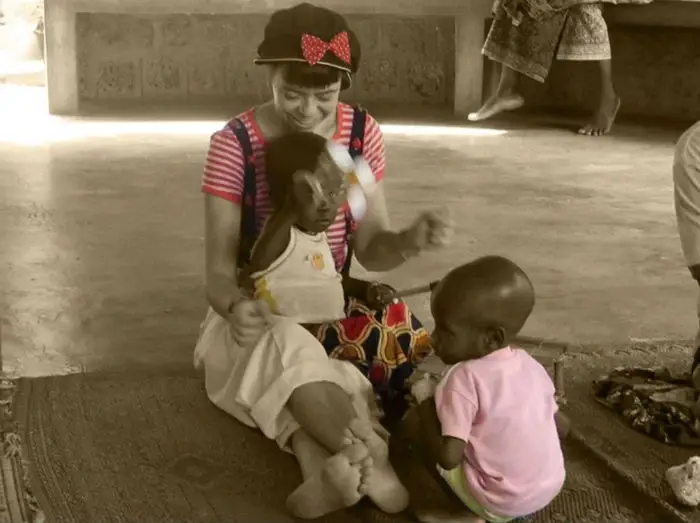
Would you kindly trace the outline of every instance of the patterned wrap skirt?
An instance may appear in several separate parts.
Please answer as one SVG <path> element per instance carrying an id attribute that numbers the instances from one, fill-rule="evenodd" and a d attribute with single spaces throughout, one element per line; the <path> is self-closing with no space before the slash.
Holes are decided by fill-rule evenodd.
<path id="1" fill-rule="evenodd" d="M 390 423 L 401 418 L 408 407 L 406 399 L 407 391 L 407 380 L 412 374 L 417 364 L 433 351 L 429 334 L 422 324 L 413 314 L 405 303 L 400 301 L 378 311 L 373 311 L 357 299 L 350 298 L 347 303 L 346 318 L 333 323 L 323 325 L 316 333 L 316 337 L 322 344 L 330 358 L 351 362 L 370 381 L 383 411 L 385 423 Z"/>

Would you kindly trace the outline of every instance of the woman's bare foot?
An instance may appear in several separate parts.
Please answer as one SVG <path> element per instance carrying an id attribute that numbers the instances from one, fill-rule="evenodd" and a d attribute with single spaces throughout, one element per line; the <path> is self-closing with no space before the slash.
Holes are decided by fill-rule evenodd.
<path id="1" fill-rule="evenodd" d="M 578 130 L 578 134 L 589 136 L 601 136 L 609 133 L 615 121 L 616 117 L 621 105 L 621 100 L 617 95 L 613 94 L 608 96 L 604 96 L 601 101 L 600 105 L 592 117 L 589 123 L 585 125 Z"/>
<path id="2" fill-rule="evenodd" d="M 368 449 L 371 461 L 365 463 L 362 472 L 359 492 L 368 496 L 382 511 L 392 514 L 401 512 L 409 506 L 409 493 L 399 479 L 389 461 L 389 451 L 387 443 L 377 434 L 369 421 L 356 417 L 349 425 L 350 436 L 354 442 L 361 441 Z"/>
<path id="3" fill-rule="evenodd" d="M 339 453 L 331 457 L 327 460 L 319 473 L 306 481 L 289 496 L 286 502 L 287 508 L 294 516 L 304 519 L 314 519 L 335 511 L 352 506 L 358 503 L 363 496 L 359 491 L 362 475 L 362 470 L 366 465 L 369 455 L 367 447 L 363 444 L 358 442 L 347 446 Z"/>
<path id="4" fill-rule="evenodd" d="M 416 511 L 415 514 L 416 518 L 422 523 L 485 523 L 485 521 L 466 509 L 462 511 L 455 511 L 438 509 L 436 510 L 426 510 Z"/>
<path id="5" fill-rule="evenodd" d="M 516 93 L 509 93 L 503 94 L 497 92 L 487 100 L 479 110 L 468 115 L 468 119 L 475 122 L 485 120 L 494 116 L 502 112 L 516 110 L 520 108 L 524 105 L 524 100 L 522 96 Z"/>

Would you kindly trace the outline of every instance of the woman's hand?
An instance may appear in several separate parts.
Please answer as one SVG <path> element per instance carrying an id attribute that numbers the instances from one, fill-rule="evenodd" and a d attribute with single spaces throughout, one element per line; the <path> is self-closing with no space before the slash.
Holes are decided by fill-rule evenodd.
<path id="1" fill-rule="evenodd" d="M 235 304 L 232 308 L 228 319 L 234 339 L 239 346 L 246 347 L 251 347 L 256 344 L 268 326 L 268 320 L 271 314 L 266 302 L 247 299 L 242 299 Z"/>
<path id="2" fill-rule="evenodd" d="M 365 301 L 369 308 L 375 310 L 381 309 L 392 303 L 395 299 L 396 290 L 389 286 L 378 282 L 368 283 L 366 292 Z"/>
<path id="3" fill-rule="evenodd" d="M 453 223 L 449 211 L 441 209 L 425 212 L 419 216 L 411 227 L 404 232 L 404 249 L 407 254 L 416 254 L 424 250 L 442 247 L 449 244 L 453 235 Z"/>

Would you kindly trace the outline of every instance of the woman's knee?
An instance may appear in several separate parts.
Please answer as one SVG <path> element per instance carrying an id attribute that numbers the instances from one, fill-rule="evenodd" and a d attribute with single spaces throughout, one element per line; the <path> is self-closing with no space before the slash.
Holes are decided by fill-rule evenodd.
<path id="1" fill-rule="evenodd" d="M 287 408 L 298 425 L 316 439 L 331 453 L 339 452 L 344 447 L 345 430 L 349 427 L 351 420 L 357 416 L 350 395 L 339 386 L 334 383 L 321 381 L 304 384 L 296 388 L 288 400 Z"/>

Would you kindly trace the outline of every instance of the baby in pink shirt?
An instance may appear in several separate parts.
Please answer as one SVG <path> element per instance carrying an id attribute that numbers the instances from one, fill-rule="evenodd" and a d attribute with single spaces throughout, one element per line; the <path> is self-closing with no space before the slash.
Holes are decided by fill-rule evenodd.
<path id="1" fill-rule="evenodd" d="M 434 397 L 422 401 L 416 409 L 415 429 L 430 467 L 461 501 L 460 511 L 417 511 L 418 518 L 425 523 L 454 521 L 503 523 L 535 512 L 547 506 L 559 494 L 565 479 L 565 468 L 559 433 L 564 430 L 558 413 L 553 384 L 545 369 L 526 352 L 511 345 L 511 341 L 522 328 L 534 307 L 534 290 L 528 277 L 516 264 L 502 257 L 488 256 L 455 269 L 443 279 L 432 295 L 431 306 L 435 322 L 434 340 L 435 352 L 450 367 L 437 386 Z"/>

